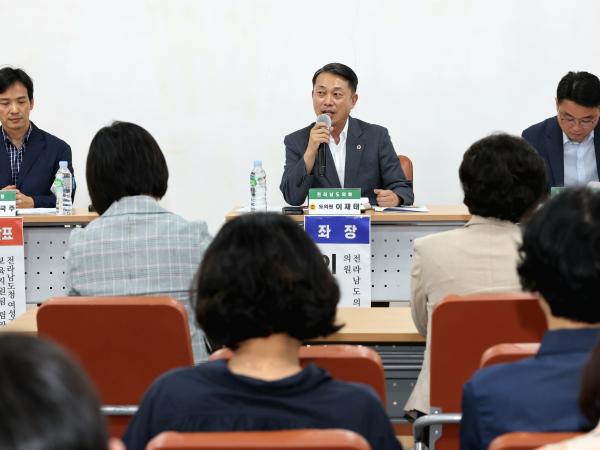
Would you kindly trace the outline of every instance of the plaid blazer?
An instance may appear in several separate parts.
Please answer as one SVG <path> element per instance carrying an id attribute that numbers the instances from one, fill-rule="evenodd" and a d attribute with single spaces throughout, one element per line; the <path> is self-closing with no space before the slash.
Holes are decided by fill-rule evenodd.
<path id="1" fill-rule="evenodd" d="M 129 196 L 113 203 L 105 213 L 84 228 L 76 229 L 71 233 L 67 255 L 67 287 L 70 295 L 90 296 L 131 295 L 170 295 L 183 303 L 187 310 L 195 362 L 204 361 L 207 357 L 204 332 L 196 325 L 191 305 L 189 292 L 192 280 L 211 238 L 204 222 L 190 222 L 162 208 L 155 199 L 148 196 Z"/>

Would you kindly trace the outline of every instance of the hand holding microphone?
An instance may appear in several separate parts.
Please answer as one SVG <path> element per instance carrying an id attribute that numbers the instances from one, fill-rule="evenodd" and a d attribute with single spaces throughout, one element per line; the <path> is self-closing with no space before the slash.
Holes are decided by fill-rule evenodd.
<path id="1" fill-rule="evenodd" d="M 330 137 L 331 119 L 327 114 L 321 114 L 317 119 L 317 120 L 310 132 L 308 145 L 304 155 L 305 166 L 308 173 L 312 171 L 316 162 L 317 165 L 317 172 L 319 176 L 325 176 L 326 160 L 326 154 L 327 146 Z"/>
<path id="2" fill-rule="evenodd" d="M 316 126 L 320 123 L 324 123 L 326 127 L 328 136 L 327 142 L 320 144 L 317 157 L 318 163 L 318 175 L 322 177 L 325 176 L 326 164 L 326 153 L 328 146 L 329 138 L 329 134 L 331 126 L 331 118 L 326 114 L 322 114 L 318 116 Z"/>

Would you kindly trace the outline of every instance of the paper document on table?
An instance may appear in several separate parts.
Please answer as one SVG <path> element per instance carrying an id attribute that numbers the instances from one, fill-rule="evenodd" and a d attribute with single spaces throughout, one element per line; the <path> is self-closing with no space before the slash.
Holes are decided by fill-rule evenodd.
<path id="1" fill-rule="evenodd" d="M 384 207 L 374 206 L 373 209 L 377 212 L 429 212 L 428 208 L 424 206 L 410 205 L 403 206 L 389 207 Z"/>
<path id="2" fill-rule="evenodd" d="M 17 209 L 17 214 L 20 215 L 40 215 L 55 214 L 56 212 L 56 208 L 24 208 L 20 209 Z"/>
<path id="3" fill-rule="evenodd" d="M 282 205 L 279 205 L 275 206 L 268 206 L 267 208 L 267 212 L 277 212 L 281 213 L 282 209 Z M 252 212 L 250 207 L 248 206 L 243 206 L 245 207 L 240 207 L 235 210 L 235 212 L 242 213 L 248 213 Z"/>

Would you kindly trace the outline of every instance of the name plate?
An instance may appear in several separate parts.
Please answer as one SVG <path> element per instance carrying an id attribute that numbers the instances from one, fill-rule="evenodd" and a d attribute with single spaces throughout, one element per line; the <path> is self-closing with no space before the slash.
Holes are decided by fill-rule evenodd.
<path id="1" fill-rule="evenodd" d="M 343 307 L 371 307 L 371 255 L 370 216 L 364 216 L 304 216 L 305 231 L 315 241 L 332 273 L 338 281 L 341 296 L 338 306 Z"/>
<path id="2" fill-rule="evenodd" d="M 0 191 L 0 216 L 5 217 L 16 216 L 16 190 L 6 190 L 4 191 Z"/>
<path id="3" fill-rule="evenodd" d="M 358 215 L 361 213 L 360 209 L 361 189 L 357 188 L 348 189 L 338 188 L 309 188 L 308 215 Z"/>
<path id="4" fill-rule="evenodd" d="M 13 320 L 19 315 L 25 312 L 26 308 L 25 289 L 24 241 L 23 232 L 23 218 L 0 218 L 0 326 L 4 325 Z"/>

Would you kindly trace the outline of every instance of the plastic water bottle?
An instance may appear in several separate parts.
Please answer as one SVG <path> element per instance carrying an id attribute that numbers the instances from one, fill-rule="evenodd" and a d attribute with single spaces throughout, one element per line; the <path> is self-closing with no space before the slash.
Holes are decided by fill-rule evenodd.
<path id="1" fill-rule="evenodd" d="M 251 196 L 250 208 L 252 212 L 263 211 L 267 210 L 266 174 L 262 166 L 262 160 L 254 160 L 254 167 L 250 174 L 250 198 Z"/>
<path id="2" fill-rule="evenodd" d="M 52 190 L 56 197 L 56 215 L 69 215 L 72 211 L 72 194 L 73 178 L 68 168 L 68 161 L 59 161 L 59 168 L 56 174 L 52 189 Z"/>

